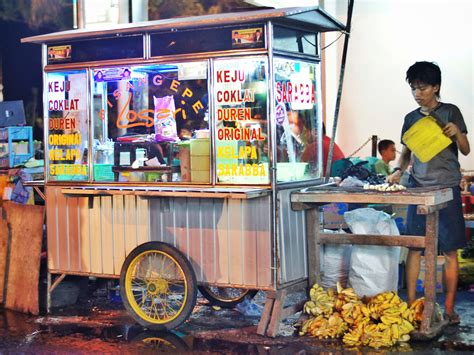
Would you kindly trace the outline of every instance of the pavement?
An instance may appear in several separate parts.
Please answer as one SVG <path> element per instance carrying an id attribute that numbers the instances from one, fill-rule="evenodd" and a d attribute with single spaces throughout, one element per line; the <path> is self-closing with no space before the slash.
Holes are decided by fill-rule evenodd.
<path id="1" fill-rule="evenodd" d="M 326 353 L 382 354 L 401 352 L 398 348 L 377 350 L 371 349 L 350 349 L 344 346 L 340 340 L 320 340 L 296 335 L 294 325 L 300 314 L 282 321 L 277 338 L 262 337 L 256 334 L 259 317 L 245 316 L 235 309 L 217 309 L 208 305 L 206 300 L 200 297 L 191 318 L 177 329 L 171 332 L 153 332 L 138 326 L 123 308 L 122 304 L 117 300 L 113 301 L 108 293 L 95 291 L 93 295 L 80 297 L 76 304 L 56 307 L 50 315 L 35 317 L 4 310 L 0 310 L 0 353 L 138 353 L 142 354 L 159 352 L 221 354 L 287 354 Z M 462 289 L 458 294 L 457 309 L 462 318 L 461 325 L 447 328 L 440 338 L 429 341 L 410 342 L 409 353 L 425 354 L 462 353 L 474 353 L 474 294 Z M 260 291 L 253 301 L 262 306 L 266 295 Z M 290 303 L 300 299 L 305 294 L 296 294 L 289 298 Z M 442 306 L 444 298 L 440 293 L 438 301 Z"/>

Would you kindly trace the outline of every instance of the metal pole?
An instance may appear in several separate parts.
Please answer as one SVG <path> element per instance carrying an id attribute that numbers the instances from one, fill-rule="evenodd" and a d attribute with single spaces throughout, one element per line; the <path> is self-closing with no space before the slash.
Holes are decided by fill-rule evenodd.
<path id="1" fill-rule="evenodd" d="M 330 138 L 330 145 L 328 155 L 327 165 L 326 166 L 325 181 L 328 182 L 331 171 L 332 160 L 334 147 L 334 139 L 336 135 L 338 119 L 340 103 L 342 94 L 343 82 L 345 69 L 345 65 L 347 56 L 348 45 L 350 34 L 352 14 L 353 8 L 354 0 L 349 0 L 348 7 L 348 11 L 346 29 L 346 34 L 344 42 L 343 52 L 342 56 L 340 72 L 339 84 L 336 102 L 334 120 L 332 132 L 332 136 Z"/>
<path id="2" fill-rule="evenodd" d="M 372 135 L 372 156 L 375 157 L 377 156 L 377 145 L 378 139 L 377 135 Z"/>

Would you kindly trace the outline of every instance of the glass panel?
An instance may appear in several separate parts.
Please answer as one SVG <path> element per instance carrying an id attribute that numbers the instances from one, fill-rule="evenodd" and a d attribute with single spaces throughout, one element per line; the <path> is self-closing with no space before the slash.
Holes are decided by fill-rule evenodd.
<path id="1" fill-rule="evenodd" d="M 276 87 L 275 95 L 276 103 L 276 126 L 277 136 L 276 140 L 277 150 L 277 181 L 285 182 L 290 181 L 300 181 L 319 177 L 318 166 L 318 141 L 317 137 L 318 115 L 316 101 L 316 65 L 299 61 L 275 58 L 274 67 Z"/>
<path id="2" fill-rule="evenodd" d="M 214 95 L 216 102 L 215 114 L 216 120 L 216 156 L 217 178 L 219 183 L 240 184 L 269 184 L 269 178 L 267 98 L 267 60 L 260 59 L 240 59 L 215 61 L 214 78 Z"/>
<path id="3" fill-rule="evenodd" d="M 309 32 L 304 32 L 300 30 L 291 29 L 286 27 L 274 26 L 274 43 L 273 45 L 275 49 L 289 52 L 293 52 L 311 55 L 317 55 L 317 34 Z"/>
<path id="4" fill-rule="evenodd" d="M 264 48 L 264 28 L 263 24 L 253 24 L 249 25 L 233 27 L 184 30 L 152 34 L 150 35 L 151 45 L 151 57 L 158 56 L 217 51 L 251 48 Z"/>
<path id="5" fill-rule="evenodd" d="M 52 64 L 68 62 L 74 62 L 74 63 L 99 60 L 126 59 L 133 58 L 143 58 L 144 54 L 143 47 L 143 35 L 133 35 L 114 38 L 107 38 L 90 40 L 74 41 L 48 46 L 48 64 Z"/>
<path id="6" fill-rule="evenodd" d="M 93 156 L 94 166 L 93 173 L 95 181 L 146 182 L 179 182 L 210 183 L 210 153 L 208 115 L 207 61 L 189 63 L 103 68 L 94 69 L 93 94 L 93 119 L 94 131 Z"/>
<path id="7" fill-rule="evenodd" d="M 88 181 L 88 166 L 87 157 L 88 135 L 87 106 L 87 76 L 85 71 L 71 71 L 58 73 L 48 73 L 46 81 L 46 100 L 48 107 L 47 127 L 48 131 L 48 139 L 47 143 L 49 167 L 47 173 L 48 181 Z"/>

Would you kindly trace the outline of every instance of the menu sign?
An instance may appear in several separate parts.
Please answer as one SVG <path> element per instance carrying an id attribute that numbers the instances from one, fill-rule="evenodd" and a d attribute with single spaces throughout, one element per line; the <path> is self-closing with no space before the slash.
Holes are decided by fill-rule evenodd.
<path id="1" fill-rule="evenodd" d="M 265 63 L 261 60 L 243 61 L 219 61 L 215 67 L 215 77 L 216 119 L 216 146 L 217 176 L 219 182 L 249 184 L 258 183 L 269 183 L 268 168 L 268 149 L 266 111 L 266 96 Z"/>
<path id="2" fill-rule="evenodd" d="M 87 130 L 84 130 L 81 124 L 85 115 L 85 101 L 78 86 L 71 83 L 85 83 L 85 73 L 65 75 L 49 74 L 47 84 L 48 132 L 48 175 L 50 180 L 86 180 L 88 177 L 88 172 L 87 165 L 82 163 L 83 153 L 83 146 L 85 146 L 87 138 Z"/>

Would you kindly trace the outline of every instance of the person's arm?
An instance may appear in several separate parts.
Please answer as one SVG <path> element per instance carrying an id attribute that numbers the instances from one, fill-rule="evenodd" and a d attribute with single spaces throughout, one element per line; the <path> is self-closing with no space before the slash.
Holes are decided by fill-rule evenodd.
<path id="1" fill-rule="evenodd" d="M 470 145 L 466 134 L 461 132 L 461 131 L 457 125 L 452 122 L 448 122 L 443 129 L 443 133 L 447 136 L 453 139 L 456 143 L 459 150 L 462 154 L 466 156 L 470 153 Z"/>
<path id="2" fill-rule="evenodd" d="M 404 145 L 398 161 L 398 168 L 400 169 L 395 168 L 395 170 L 392 174 L 387 177 L 387 181 L 390 183 L 399 183 L 402 175 L 409 165 L 411 157 L 411 151 Z"/>

